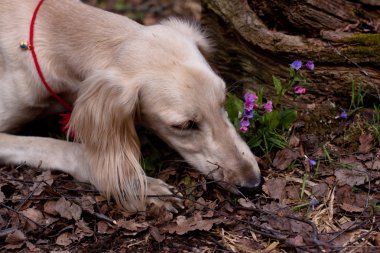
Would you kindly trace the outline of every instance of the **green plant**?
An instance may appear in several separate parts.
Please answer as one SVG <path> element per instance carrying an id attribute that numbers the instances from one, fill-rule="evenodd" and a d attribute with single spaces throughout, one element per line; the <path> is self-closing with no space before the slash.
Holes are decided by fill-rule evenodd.
<path id="1" fill-rule="evenodd" d="M 353 79 L 352 78 L 351 85 L 351 98 L 349 110 L 348 109 L 349 115 L 351 115 L 363 107 L 364 103 L 364 98 L 366 94 L 366 91 L 364 90 L 362 86 L 356 84 L 355 80 Z"/>
<path id="2" fill-rule="evenodd" d="M 297 95 L 305 94 L 306 90 L 302 85 L 306 85 L 306 80 L 302 76 L 298 70 L 302 67 L 302 62 L 297 60 L 292 63 L 289 71 L 290 79 L 283 83 L 277 77 L 273 76 L 273 81 L 275 93 L 274 102 L 264 97 L 264 91 L 262 88 L 256 92 L 249 92 L 244 96 L 244 101 L 232 94 L 227 94 L 226 109 L 230 119 L 236 128 L 239 129 L 243 137 L 251 148 L 258 148 L 267 154 L 275 148 L 282 149 L 288 147 L 286 133 L 292 124 L 297 118 L 297 111 L 292 108 L 283 108 L 281 102 L 285 94 L 294 88 L 293 92 Z M 304 66 L 309 70 L 314 70 L 314 65 L 313 61 L 308 61 Z"/>

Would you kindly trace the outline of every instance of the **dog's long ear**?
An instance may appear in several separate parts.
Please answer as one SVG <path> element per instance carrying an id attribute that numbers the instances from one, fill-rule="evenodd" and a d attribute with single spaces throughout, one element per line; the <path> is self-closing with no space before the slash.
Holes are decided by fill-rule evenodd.
<path id="1" fill-rule="evenodd" d="M 78 140 L 84 144 L 89 164 L 89 178 L 94 185 L 109 198 L 112 196 L 119 205 L 130 211 L 141 211 L 145 209 L 146 187 L 146 178 L 143 170 L 140 164 L 140 150 L 138 137 L 134 125 L 134 120 L 138 99 L 138 88 L 132 84 L 129 84 L 115 73 L 109 72 L 96 74 L 82 82 L 78 98 L 75 103 L 70 122 L 70 126 L 69 130 L 73 132 Z"/>
<path id="2" fill-rule="evenodd" d="M 169 19 L 162 21 L 161 24 L 172 28 L 191 38 L 196 44 L 202 54 L 207 58 L 213 51 L 212 43 L 208 38 L 206 34 L 197 23 L 179 19 L 177 18 L 169 18 Z"/>

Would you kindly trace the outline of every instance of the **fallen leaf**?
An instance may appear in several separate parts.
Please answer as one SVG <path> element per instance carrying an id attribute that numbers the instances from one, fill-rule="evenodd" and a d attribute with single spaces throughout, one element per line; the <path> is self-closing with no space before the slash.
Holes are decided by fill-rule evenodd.
<path id="1" fill-rule="evenodd" d="M 165 236 L 160 233 L 157 227 L 151 226 L 149 230 L 150 235 L 159 243 L 163 242 L 165 240 Z"/>
<path id="2" fill-rule="evenodd" d="M 300 139 L 295 135 L 293 133 L 289 139 L 289 146 L 293 148 L 298 147 L 300 143 Z"/>
<path id="3" fill-rule="evenodd" d="M 103 221 L 99 221 L 98 223 L 97 221 L 97 232 L 101 234 L 112 234 L 114 232 L 110 227 L 110 226 L 107 222 Z"/>
<path id="4" fill-rule="evenodd" d="M 171 234 L 175 233 L 179 235 L 182 235 L 187 233 L 188 232 L 198 230 L 208 231 L 212 228 L 214 224 L 218 224 L 222 222 L 224 220 L 221 218 L 203 220 L 200 214 L 196 213 L 195 215 L 187 219 L 185 216 L 177 216 L 176 220 L 176 224 L 171 224 L 163 228 L 164 231 L 168 231 Z"/>
<path id="5" fill-rule="evenodd" d="M 376 246 L 380 246 L 380 232 L 377 232 L 375 238 L 375 244 Z"/>
<path id="6" fill-rule="evenodd" d="M 44 212 L 51 215 L 58 215 L 58 213 L 56 209 L 56 207 L 57 201 L 47 201 L 44 205 Z"/>
<path id="7" fill-rule="evenodd" d="M 287 169 L 290 164 L 296 159 L 299 157 L 299 153 L 290 149 L 285 149 L 277 152 L 272 164 L 273 167 L 279 170 L 283 170 Z"/>
<path id="8" fill-rule="evenodd" d="M 28 248 L 29 252 L 42 252 L 41 249 L 40 250 L 37 246 L 32 243 L 28 241 L 26 243 L 26 247 Z"/>
<path id="9" fill-rule="evenodd" d="M 88 225 L 87 223 L 82 220 L 79 220 L 76 224 L 77 227 L 76 228 L 75 233 L 80 239 L 84 237 L 88 237 L 93 236 L 94 232 L 93 231 Z"/>
<path id="10" fill-rule="evenodd" d="M 131 231 L 138 231 L 140 232 L 147 229 L 149 226 L 149 224 L 145 222 L 141 223 L 136 222 L 132 220 L 127 220 L 121 219 L 123 220 L 118 220 L 117 223 L 118 226 Z"/>
<path id="11" fill-rule="evenodd" d="M 96 202 L 94 198 L 91 196 L 84 195 L 86 196 L 82 196 L 80 200 L 80 203 L 82 210 L 86 211 L 92 214 L 93 212 L 94 214 L 94 206 L 93 206 Z"/>
<path id="12" fill-rule="evenodd" d="M 26 237 L 22 231 L 18 230 L 15 231 L 7 236 L 5 240 L 6 243 L 11 244 L 18 244 L 25 241 L 26 239 Z"/>
<path id="13" fill-rule="evenodd" d="M 325 197 L 326 193 L 327 193 L 329 188 L 327 183 L 321 182 L 323 183 L 320 183 L 312 187 L 312 193 L 315 197 L 320 198 L 321 198 Z"/>
<path id="14" fill-rule="evenodd" d="M 40 210 L 33 208 L 29 208 L 20 212 L 22 213 L 22 214 L 31 220 L 28 220 L 26 220 L 28 228 L 26 229 L 29 230 L 34 230 L 38 228 L 36 224 L 43 225 L 45 224 L 45 221 L 44 216 Z"/>
<path id="15" fill-rule="evenodd" d="M 365 163 L 365 164 L 368 169 L 375 170 L 380 170 L 380 160 L 375 160 L 374 162 L 370 161 Z"/>
<path id="16" fill-rule="evenodd" d="M 82 213 L 82 209 L 77 205 L 68 201 L 63 197 L 56 202 L 55 210 L 60 214 L 60 216 L 69 220 L 72 219 L 76 220 L 76 221 L 80 219 Z"/>
<path id="17" fill-rule="evenodd" d="M 0 203 L 3 203 L 5 198 L 5 196 L 3 192 L 2 192 L 0 188 Z"/>
<path id="18" fill-rule="evenodd" d="M 53 176 L 52 178 L 51 172 L 50 170 L 46 170 L 41 173 L 41 174 L 37 176 L 35 180 L 38 182 L 34 183 L 30 190 L 33 192 L 33 196 L 39 196 L 44 190 L 44 188 L 46 184 L 51 185 L 54 181 Z"/>
<path id="19" fill-rule="evenodd" d="M 255 208 L 255 205 L 250 201 L 244 198 L 239 198 L 238 201 L 238 203 L 242 206 L 246 208 Z"/>
<path id="20" fill-rule="evenodd" d="M 336 202 L 340 207 L 341 209 L 346 211 L 349 212 L 363 212 L 366 205 L 368 194 L 364 192 L 355 193 L 353 192 L 351 187 L 347 185 L 344 185 L 344 186 L 337 189 L 336 194 Z"/>
<path id="21" fill-rule="evenodd" d="M 67 232 L 65 232 L 61 234 L 57 237 L 56 242 L 56 244 L 62 246 L 66 246 L 70 245 L 73 241 L 71 239 L 71 234 Z"/>
<path id="22" fill-rule="evenodd" d="M 367 178 L 366 169 L 361 166 L 361 164 L 352 164 L 354 168 L 349 168 L 337 169 L 334 174 L 335 175 L 337 180 L 337 184 L 340 186 L 346 184 L 352 187 L 356 185 L 360 185 L 364 184 Z"/>
<path id="23" fill-rule="evenodd" d="M 273 178 L 266 181 L 263 186 L 263 191 L 267 194 L 272 198 L 275 199 L 282 200 L 285 195 L 285 189 L 284 191 L 286 184 L 286 180 L 282 178 Z"/>
<path id="24" fill-rule="evenodd" d="M 301 235 L 297 235 L 297 236 L 293 238 L 289 238 L 288 241 L 294 245 L 297 246 L 302 246 L 304 245 L 304 241 L 302 236 Z"/>
<path id="25" fill-rule="evenodd" d="M 359 152 L 362 153 L 367 153 L 371 150 L 374 138 L 373 138 L 372 134 L 368 133 L 363 133 L 359 138 L 360 145 L 359 148 Z"/>

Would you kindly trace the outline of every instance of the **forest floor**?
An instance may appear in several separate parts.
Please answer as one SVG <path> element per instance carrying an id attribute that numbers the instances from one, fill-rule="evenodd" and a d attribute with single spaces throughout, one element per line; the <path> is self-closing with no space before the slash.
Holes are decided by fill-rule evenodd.
<path id="1" fill-rule="evenodd" d="M 174 186 L 182 193 L 185 207 L 175 214 L 151 206 L 146 213 L 131 214 L 119 209 L 113 202 L 109 203 L 90 185 L 78 182 L 66 174 L 41 170 L 24 166 L 0 166 L 0 252 L 380 252 L 380 144 L 380 132 L 376 136 L 374 129 L 380 129 L 379 122 L 372 121 L 376 112 L 371 104 L 359 109 L 346 119 L 340 118 L 338 98 L 316 98 L 311 94 L 306 94 L 303 100 L 305 106 L 299 108 L 299 118 L 289 132 L 289 148 L 260 156 L 259 161 L 265 181 L 261 191 L 247 195 L 236 195 L 223 190 L 190 167 L 174 151 L 142 129 L 142 149 L 147 173 L 161 179 Z M 198 1 L 149 0 L 134 0 L 128 6 L 120 5 L 115 10 L 146 24 L 152 24 L 169 15 L 177 15 L 191 17 L 198 21 L 200 17 L 200 6 Z M 309 162 L 311 158 L 318 163 L 312 166 Z M 42 127 L 38 132 L 45 132 Z"/>

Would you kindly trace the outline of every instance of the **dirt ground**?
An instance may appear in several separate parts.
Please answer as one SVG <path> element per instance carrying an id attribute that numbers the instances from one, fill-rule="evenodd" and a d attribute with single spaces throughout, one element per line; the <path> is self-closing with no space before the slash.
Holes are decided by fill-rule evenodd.
<path id="1" fill-rule="evenodd" d="M 150 207 L 146 213 L 131 214 L 117 208 L 113 202 L 109 203 L 90 185 L 76 181 L 66 174 L 41 170 L 23 165 L 15 166 L 0 166 L 0 252 L 380 252 L 380 144 L 380 133 L 376 136 L 370 127 L 380 127 L 373 119 L 375 112 L 372 105 L 367 105 L 345 119 L 340 117 L 340 109 L 335 98 L 317 99 L 310 94 L 304 97 L 305 106 L 299 108 L 299 118 L 289 132 L 289 148 L 264 155 L 257 152 L 265 181 L 261 191 L 237 195 L 229 193 L 206 179 L 186 164 L 181 157 L 156 138 L 141 129 L 143 157 L 148 174 L 160 178 L 174 186 L 182 193 L 185 207 L 176 214 Z M 111 4 L 99 3 L 100 7 L 124 14 L 145 24 L 152 24 L 169 15 L 185 16 L 200 20 L 200 1 L 150 0 L 129 1 L 115 1 Z M 33 132 L 54 134 L 40 125 L 32 125 L 39 130 Z M 310 165 L 310 159 L 317 161 L 317 165 Z"/>

